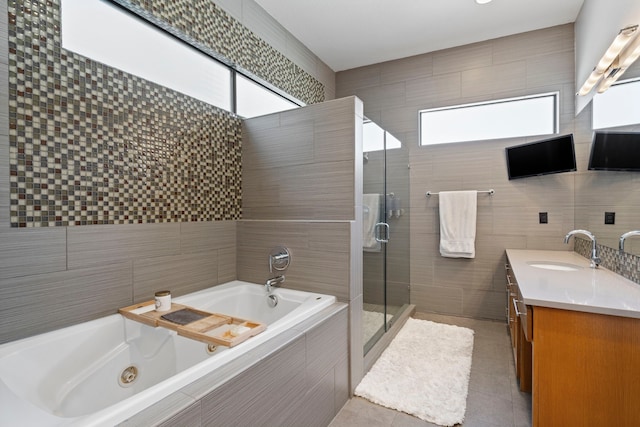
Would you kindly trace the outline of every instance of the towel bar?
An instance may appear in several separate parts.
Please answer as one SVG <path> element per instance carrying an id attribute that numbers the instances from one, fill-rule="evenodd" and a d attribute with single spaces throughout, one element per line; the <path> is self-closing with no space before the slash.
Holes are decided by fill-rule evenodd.
<path id="1" fill-rule="evenodd" d="M 487 194 L 492 195 L 495 193 L 494 189 L 489 189 L 491 190 L 479 190 L 478 193 L 489 193 Z M 435 192 L 427 191 L 426 194 L 427 197 L 434 195 L 439 195 L 439 193 Z"/>

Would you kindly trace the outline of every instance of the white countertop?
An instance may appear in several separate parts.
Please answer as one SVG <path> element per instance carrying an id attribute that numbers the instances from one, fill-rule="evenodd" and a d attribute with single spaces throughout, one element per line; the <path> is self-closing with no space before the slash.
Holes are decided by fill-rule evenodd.
<path id="1" fill-rule="evenodd" d="M 595 269 L 589 268 L 589 260 L 574 252 L 568 251 L 506 249 L 507 256 L 525 304 L 530 305 L 636 318 L 640 318 L 640 285 L 629 280 L 602 267 Z M 576 266 L 578 271 L 560 271 L 537 268 L 530 265 L 532 263 L 545 263 Z"/>

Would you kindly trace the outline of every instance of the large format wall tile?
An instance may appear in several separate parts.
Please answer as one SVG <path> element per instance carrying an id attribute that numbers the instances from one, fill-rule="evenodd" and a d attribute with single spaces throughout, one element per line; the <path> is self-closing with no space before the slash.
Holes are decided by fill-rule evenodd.
<path id="1" fill-rule="evenodd" d="M 282 286 L 297 289 L 334 295 L 340 300 L 345 302 L 349 300 L 350 274 L 350 227 L 350 222 L 275 221 L 247 221 L 243 220 L 238 223 L 238 250 L 237 254 L 238 270 L 238 279 L 256 283 L 264 283 L 269 278 L 282 273 L 275 271 L 270 274 L 268 266 L 268 256 L 272 248 L 282 245 L 291 251 L 291 264 L 284 273 L 286 280 Z"/>
<path id="2" fill-rule="evenodd" d="M 68 265 L 70 269 L 81 268 L 92 265 L 104 265 L 109 263 L 177 254 L 180 252 L 180 224 L 149 224 L 138 226 L 116 225 L 105 226 L 75 227 L 68 229 Z"/>
<path id="3" fill-rule="evenodd" d="M 131 292 L 132 286 L 132 262 L 122 262 L 105 266 L 16 278 L 3 280 L 0 289 L 0 343 L 48 331 L 115 313 L 117 307 L 123 307 L 132 304 Z"/>
<path id="4" fill-rule="evenodd" d="M 508 181 L 504 148 L 544 138 L 538 137 L 466 142 L 419 147 L 418 110 L 556 91 L 560 92 L 560 133 L 574 133 L 580 165 L 585 168 L 591 134 L 589 117 L 574 117 L 574 84 L 573 25 L 569 24 L 430 53 L 406 59 L 378 64 L 338 73 L 336 79 L 336 96 L 358 96 L 363 100 L 364 114 L 379 119 L 378 124 L 403 140 L 410 149 L 410 266 L 411 302 L 418 310 L 493 319 L 504 319 L 503 277 L 504 249 L 510 247 L 571 250 L 571 246 L 562 244 L 563 235 L 574 227 L 574 193 L 580 174 L 566 174 Z M 484 190 L 495 189 L 494 196 L 479 194 L 475 260 L 442 258 L 439 253 L 439 205 L 437 196 L 425 197 L 425 191 Z M 548 212 L 549 224 L 539 224 L 538 212 Z M 404 86 L 404 101 L 400 90 L 389 91 Z M 399 257 L 394 262 L 399 265 L 403 259 Z M 586 200 L 580 204 L 587 205 L 591 202 Z"/>
<path id="5" fill-rule="evenodd" d="M 54 229 L 39 229 L 21 230 L 5 229 L 0 231 L 0 280 L 8 278 L 40 274 L 65 270 L 67 266 L 67 255 L 64 249 L 66 245 L 66 230 L 62 228 Z"/>
<path id="6" fill-rule="evenodd" d="M 355 144 L 357 128 L 356 116 L 362 103 L 357 99 L 350 97 L 248 120 L 243 123 L 243 219 L 316 220 L 351 220 L 355 218 L 356 195 L 355 188 L 355 175 L 356 171 Z"/>
<path id="7" fill-rule="evenodd" d="M 213 251 L 192 255 L 184 255 L 150 258 L 134 262 L 133 276 L 134 292 L 134 303 L 153 299 L 155 292 L 166 289 L 171 291 L 172 296 L 179 296 L 213 286 L 218 285 L 218 251 Z"/>

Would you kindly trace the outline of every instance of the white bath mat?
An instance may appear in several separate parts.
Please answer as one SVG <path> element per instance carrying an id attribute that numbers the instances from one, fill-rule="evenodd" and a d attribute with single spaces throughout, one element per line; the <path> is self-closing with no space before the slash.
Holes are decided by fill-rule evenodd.
<path id="1" fill-rule="evenodd" d="M 473 330 L 466 328 L 409 318 L 405 324 L 355 390 L 355 394 L 383 406 L 405 412 L 432 423 L 447 426 L 451 426 L 463 422 L 465 414 L 473 347 Z"/>

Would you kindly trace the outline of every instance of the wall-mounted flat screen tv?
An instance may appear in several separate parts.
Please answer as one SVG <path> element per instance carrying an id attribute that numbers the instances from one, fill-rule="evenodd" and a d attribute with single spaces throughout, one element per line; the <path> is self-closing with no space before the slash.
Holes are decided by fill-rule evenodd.
<path id="1" fill-rule="evenodd" d="M 591 149 L 588 170 L 629 171 L 640 171 L 640 133 L 626 132 L 604 132 L 600 131 L 594 133 Z"/>
<path id="2" fill-rule="evenodd" d="M 576 171 L 576 163 L 573 134 L 569 134 L 548 139 L 506 148 L 506 154 L 508 174 L 509 180 L 565 172 Z"/>

